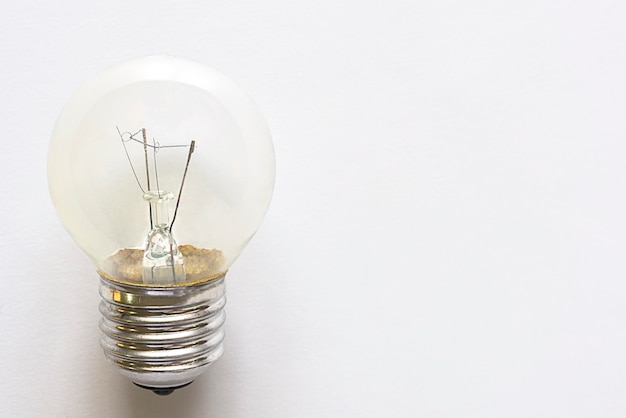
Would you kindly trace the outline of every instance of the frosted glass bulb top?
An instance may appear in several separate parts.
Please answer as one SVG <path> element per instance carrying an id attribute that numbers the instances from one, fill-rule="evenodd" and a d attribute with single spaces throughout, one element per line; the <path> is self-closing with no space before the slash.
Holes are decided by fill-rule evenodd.
<path id="1" fill-rule="evenodd" d="M 165 56 L 150 56 L 123 63 L 100 74 L 80 87 L 67 104 L 55 125 L 49 151 L 48 172 L 50 191 L 59 216 L 77 243 L 93 260 L 97 268 L 110 279 L 137 284 L 160 286 L 178 285 L 208 279 L 225 271 L 239 255 L 260 224 L 270 200 L 274 181 L 274 158 L 270 135 L 263 117 L 254 102 L 235 83 L 211 68 L 195 62 Z"/>

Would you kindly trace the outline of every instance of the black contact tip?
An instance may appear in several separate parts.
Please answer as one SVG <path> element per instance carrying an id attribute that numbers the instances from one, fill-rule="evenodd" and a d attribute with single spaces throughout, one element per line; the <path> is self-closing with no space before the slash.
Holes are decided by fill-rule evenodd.
<path id="1" fill-rule="evenodd" d="M 160 396 L 165 396 L 169 395 L 175 391 L 175 390 L 180 389 L 189 385 L 194 382 L 193 381 L 183 385 L 172 387 L 154 387 L 146 386 L 136 383 L 133 382 L 135 385 L 141 388 L 149 390 Z"/>

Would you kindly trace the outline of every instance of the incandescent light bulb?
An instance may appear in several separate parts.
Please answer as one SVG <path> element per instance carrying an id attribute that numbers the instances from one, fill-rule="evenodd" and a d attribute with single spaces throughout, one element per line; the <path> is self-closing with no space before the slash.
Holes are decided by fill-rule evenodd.
<path id="1" fill-rule="evenodd" d="M 255 103 L 232 81 L 210 67 L 194 62 L 166 56 L 148 56 L 123 63 L 101 73 L 81 86 L 67 103 L 55 125 L 49 149 L 48 174 L 50 192 L 59 217 L 76 242 L 93 261 L 100 276 L 102 346 L 107 359 L 136 384 L 164 395 L 190 383 L 222 354 L 225 294 L 224 279 L 226 272 L 258 228 L 270 201 L 274 182 L 274 154 L 267 125 Z"/>

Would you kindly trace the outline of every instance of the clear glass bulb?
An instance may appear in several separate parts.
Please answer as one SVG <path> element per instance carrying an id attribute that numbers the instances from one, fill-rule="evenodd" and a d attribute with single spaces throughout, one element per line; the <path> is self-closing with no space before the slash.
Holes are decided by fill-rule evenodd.
<path id="1" fill-rule="evenodd" d="M 55 125 L 49 149 L 48 172 L 50 192 L 59 217 L 76 242 L 93 261 L 103 281 L 131 288 L 167 289 L 203 285 L 222 277 L 255 233 L 268 207 L 274 183 L 274 154 L 267 125 L 256 105 L 244 91 L 228 78 L 211 68 L 195 62 L 167 56 L 148 56 L 123 63 L 101 73 L 81 86 L 66 105 Z"/>

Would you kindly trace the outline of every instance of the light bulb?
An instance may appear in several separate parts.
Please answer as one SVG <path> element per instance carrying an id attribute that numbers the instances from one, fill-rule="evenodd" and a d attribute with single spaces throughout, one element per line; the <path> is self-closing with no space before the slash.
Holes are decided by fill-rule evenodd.
<path id="1" fill-rule="evenodd" d="M 225 294 L 224 276 L 256 231 L 268 207 L 274 183 L 274 154 L 267 125 L 258 108 L 246 93 L 232 81 L 217 71 L 200 63 L 166 56 L 149 56 L 124 62 L 99 74 L 81 86 L 66 104 L 55 125 L 49 149 L 48 174 L 50 192 L 59 217 L 75 241 L 92 260 L 100 277 L 102 345 L 106 358 L 137 385 L 164 395 L 190 383 L 222 354 Z"/>

